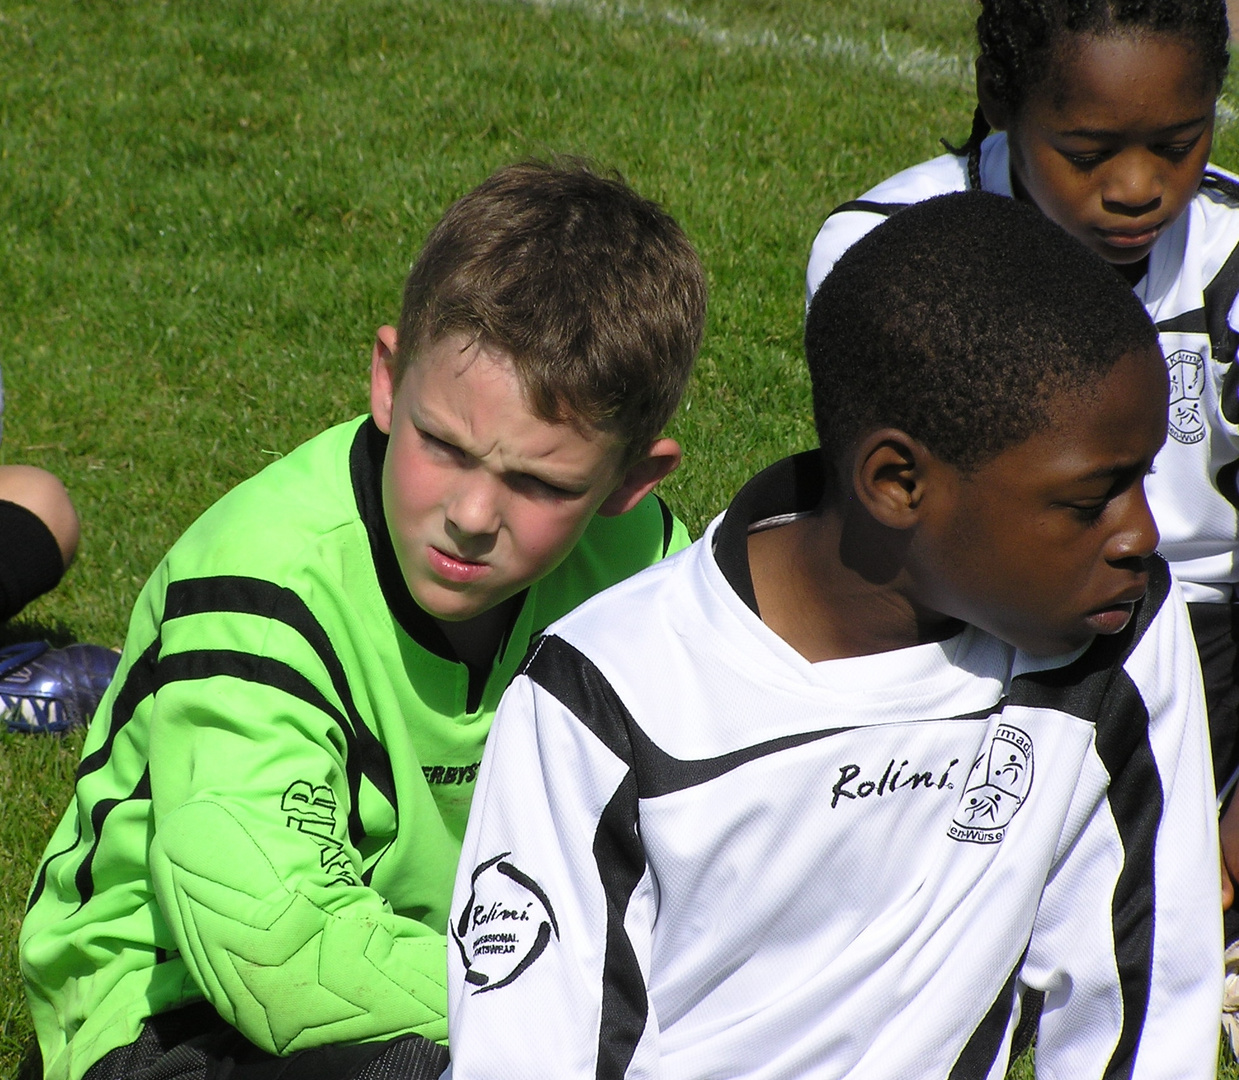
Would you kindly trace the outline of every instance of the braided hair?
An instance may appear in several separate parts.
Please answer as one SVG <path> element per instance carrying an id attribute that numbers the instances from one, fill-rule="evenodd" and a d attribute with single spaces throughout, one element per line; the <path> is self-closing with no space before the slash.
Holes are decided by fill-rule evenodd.
<path id="1" fill-rule="evenodd" d="M 980 54 L 989 64 L 994 95 L 1009 111 L 1018 112 L 1030 91 L 1046 77 L 1060 39 L 1064 34 L 1090 34 L 1102 36 L 1136 32 L 1176 35 L 1192 43 L 1198 51 L 1204 70 L 1213 76 L 1219 93 L 1229 65 L 1229 33 L 1225 0 L 980 0 L 981 11 L 976 23 Z M 952 153 L 967 157 L 970 187 L 981 190 L 980 167 L 981 142 L 992 129 L 978 104 L 967 141 L 959 148 L 943 142 Z M 1207 174 L 1204 183 L 1233 193 L 1234 185 L 1220 177 Z"/>

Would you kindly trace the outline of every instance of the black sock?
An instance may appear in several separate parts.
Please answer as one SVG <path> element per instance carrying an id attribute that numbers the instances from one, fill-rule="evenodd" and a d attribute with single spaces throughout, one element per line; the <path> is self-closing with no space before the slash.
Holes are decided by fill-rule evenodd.
<path id="1" fill-rule="evenodd" d="M 15 615 L 32 600 L 53 588 L 62 577 L 65 569 L 57 541 L 48 527 L 35 513 L 16 503 L 0 500 L 0 623 Z"/>

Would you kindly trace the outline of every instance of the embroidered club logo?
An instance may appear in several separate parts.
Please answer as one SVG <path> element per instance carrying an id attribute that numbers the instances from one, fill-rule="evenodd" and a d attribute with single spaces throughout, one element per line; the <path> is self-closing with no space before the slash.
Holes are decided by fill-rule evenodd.
<path id="1" fill-rule="evenodd" d="M 1179 349 L 1166 358 L 1170 380 L 1169 435 L 1182 444 L 1194 444 L 1204 439 L 1204 425 L 1201 400 L 1204 384 L 1204 367 L 1202 355 L 1193 351 Z"/>
<path id="2" fill-rule="evenodd" d="M 511 852 L 505 852 L 479 865 L 472 874 L 470 895 L 464 909 L 452 925 L 451 932 L 465 969 L 465 979 L 475 994 L 491 991 L 510 984 L 532 965 L 545 950 L 552 937 L 559 938 L 559 930 L 550 900 L 539 885 L 507 860 Z"/>
<path id="3" fill-rule="evenodd" d="M 998 724 L 984 752 L 976 760 L 969 775 L 961 801 L 948 832 L 953 839 L 966 842 L 988 844 L 1000 842 L 1004 838 L 1008 825 L 1028 795 L 1033 777 L 1033 744 L 1027 733 L 1010 725 Z"/>

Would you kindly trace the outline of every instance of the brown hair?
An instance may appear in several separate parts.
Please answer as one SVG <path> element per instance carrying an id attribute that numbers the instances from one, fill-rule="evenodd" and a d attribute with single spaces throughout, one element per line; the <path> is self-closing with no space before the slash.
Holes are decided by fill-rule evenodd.
<path id="1" fill-rule="evenodd" d="M 502 168 L 451 206 L 431 232 L 407 280 L 397 337 L 396 374 L 399 379 L 424 345 L 456 332 L 509 355 L 533 413 L 546 420 L 600 428 L 620 436 L 629 462 L 644 452 L 670 419 L 684 391 L 701 340 L 707 291 L 699 257 L 676 222 L 658 205 L 635 194 L 617 174 L 603 176 L 581 159 L 558 159 L 553 162 L 528 161 Z"/>

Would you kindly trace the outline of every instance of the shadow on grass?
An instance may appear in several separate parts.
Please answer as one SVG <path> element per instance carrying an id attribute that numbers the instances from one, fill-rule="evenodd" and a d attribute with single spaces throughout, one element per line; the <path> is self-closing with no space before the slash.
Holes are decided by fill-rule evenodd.
<path id="1" fill-rule="evenodd" d="M 37 1041 L 33 1036 L 27 1043 L 21 1059 L 12 1080 L 43 1080 L 43 1064 Z"/>
<path id="2" fill-rule="evenodd" d="M 22 642 L 45 640 L 54 648 L 60 648 L 80 640 L 78 634 L 69 626 L 61 622 L 46 623 L 39 621 L 19 618 L 0 625 L 0 648 Z"/>

